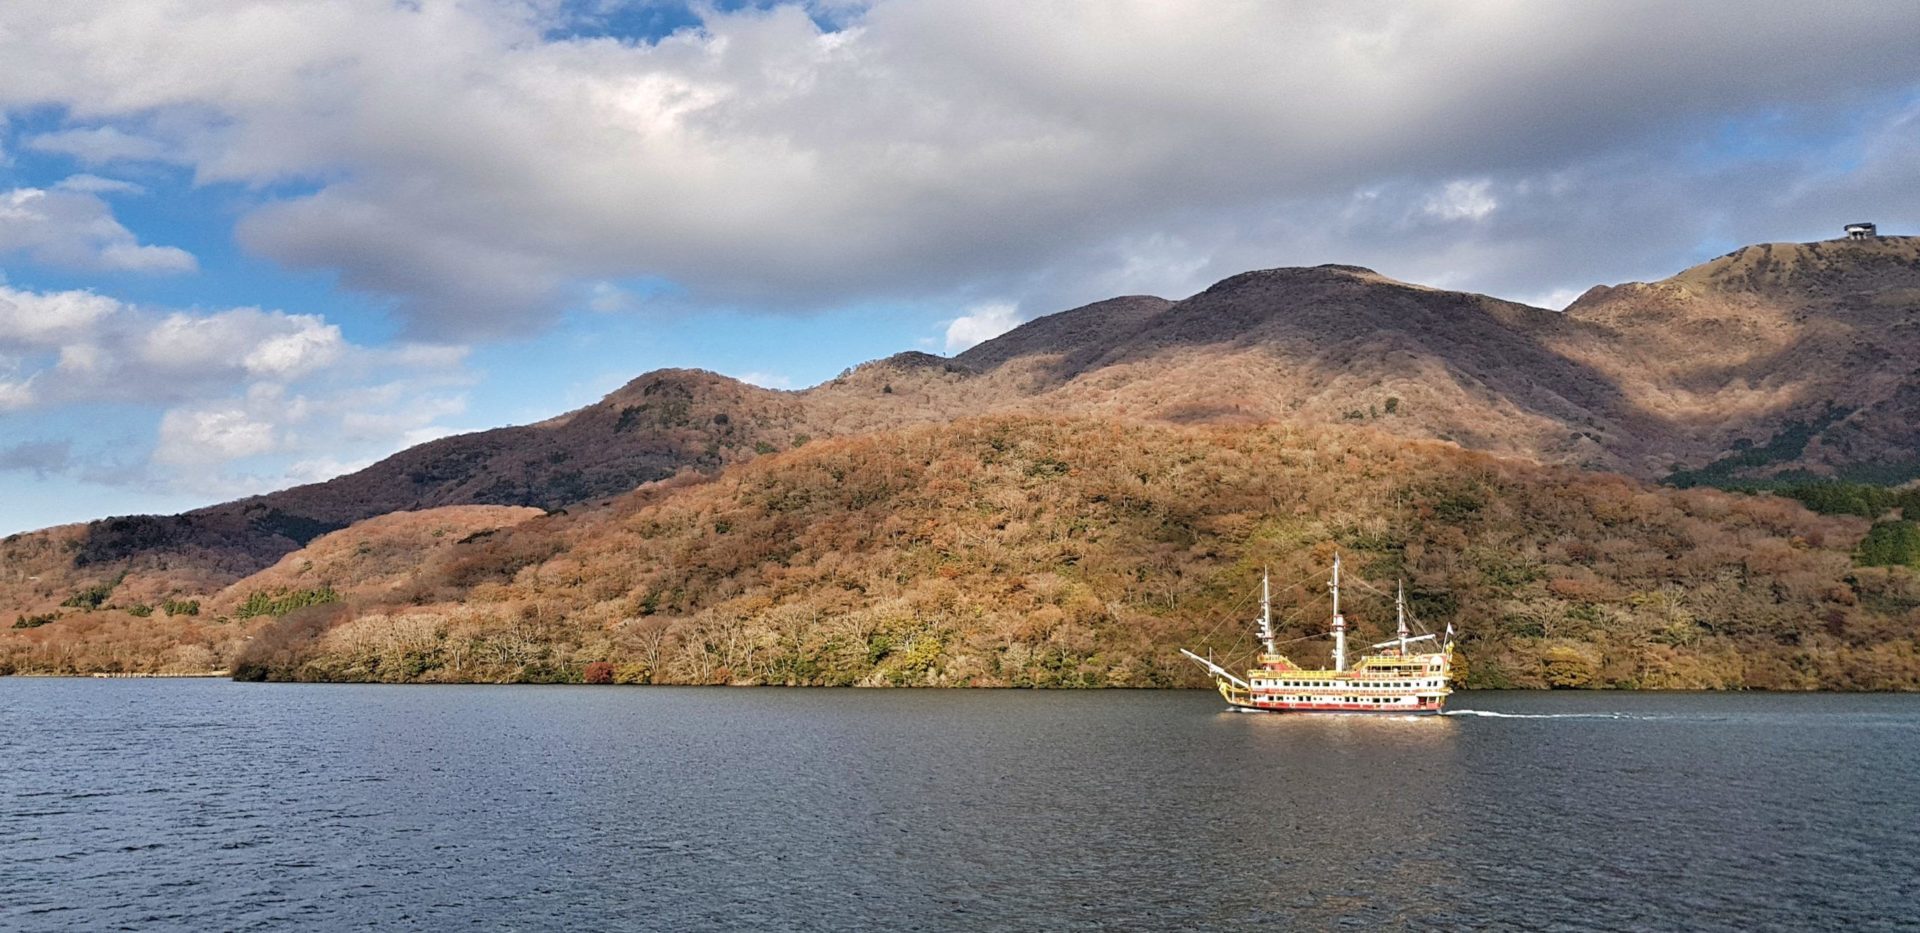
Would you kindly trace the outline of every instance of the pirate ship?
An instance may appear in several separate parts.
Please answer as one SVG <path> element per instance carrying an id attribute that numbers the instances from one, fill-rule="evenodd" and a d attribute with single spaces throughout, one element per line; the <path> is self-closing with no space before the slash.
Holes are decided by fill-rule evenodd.
<path id="1" fill-rule="evenodd" d="M 1442 634 L 1411 635 L 1403 585 L 1396 593 L 1397 637 L 1368 647 L 1349 665 L 1346 621 L 1340 610 L 1341 562 L 1336 553 L 1329 587 L 1332 595 L 1330 634 L 1333 640 L 1332 669 L 1304 669 L 1278 651 L 1272 615 L 1270 578 L 1263 571 L 1258 637 L 1264 650 L 1243 677 L 1192 651 L 1182 648 L 1182 653 L 1210 671 L 1222 696 L 1231 705 L 1240 709 L 1283 712 L 1439 713 L 1451 691 L 1447 685 L 1454 651 L 1452 625 Z"/>

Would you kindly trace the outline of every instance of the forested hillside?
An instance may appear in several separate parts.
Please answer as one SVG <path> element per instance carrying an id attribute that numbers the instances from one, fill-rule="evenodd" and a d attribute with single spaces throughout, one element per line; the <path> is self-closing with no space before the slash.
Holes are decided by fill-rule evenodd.
<path id="1" fill-rule="evenodd" d="M 1173 652 L 1177 645 L 1244 654 L 1259 568 L 1268 563 L 1283 585 L 1276 602 L 1297 657 L 1324 654 L 1324 566 L 1338 547 L 1356 578 L 1348 608 L 1362 639 L 1386 634 L 1393 580 L 1405 578 L 1416 614 L 1428 627 L 1457 626 L 1469 686 L 1909 689 L 1920 687 L 1920 582 L 1910 570 L 1855 567 L 1853 552 L 1868 525 L 1861 517 L 1819 515 L 1783 498 L 1649 487 L 1628 479 L 1523 463 L 1349 429 L 1178 427 L 994 417 L 813 444 L 704 479 L 687 478 L 642 489 L 603 510 L 524 520 L 450 543 L 357 596 L 289 612 L 259 631 L 234 659 L 241 676 L 271 679 L 1062 686 L 1198 686 L 1203 680 Z"/>

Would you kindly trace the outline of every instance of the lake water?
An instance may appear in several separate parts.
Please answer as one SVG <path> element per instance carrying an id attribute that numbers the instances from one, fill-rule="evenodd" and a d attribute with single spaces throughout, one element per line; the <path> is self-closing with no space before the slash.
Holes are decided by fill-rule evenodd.
<path id="1" fill-rule="evenodd" d="M 1213 693 L 340 686 L 0 678 L 0 928 L 13 930 L 374 928 L 967 930 L 1416 928 L 1421 929 L 1915 929 L 1920 922 L 1920 696 L 1469 694 L 1454 698 L 1459 715 L 1406 719 L 1228 713 Z"/>

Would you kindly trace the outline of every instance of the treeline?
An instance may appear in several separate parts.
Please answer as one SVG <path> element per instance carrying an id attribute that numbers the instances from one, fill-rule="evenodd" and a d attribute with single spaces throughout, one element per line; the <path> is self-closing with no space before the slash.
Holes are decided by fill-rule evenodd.
<path id="1" fill-rule="evenodd" d="M 1820 481 L 1778 486 L 1772 492 L 1801 502 L 1814 511 L 1829 515 L 1851 515 L 1874 520 L 1855 553 L 1857 562 L 1865 566 L 1920 568 L 1920 514 L 1920 485 L 1893 487 L 1846 481 Z"/>
<path id="2" fill-rule="evenodd" d="M 1879 519 L 1897 511 L 1910 518 L 1920 516 L 1920 486 L 1892 487 L 1844 481 L 1799 483 L 1783 486 L 1770 491 L 1801 502 L 1814 511 L 1829 515 L 1851 515 L 1871 519 Z"/>
<path id="3" fill-rule="evenodd" d="M 202 673 L 227 669 L 261 624 L 217 620 L 202 616 L 135 615 L 123 610 L 102 610 L 93 612 L 65 614 L 25 630 L 5 632 L 0 641 L 0 674 L 27 673 L 55 674 L 118 673 Z"/>
<path id="4" fill-rule="evenodd" d="M 1181 646 L 1246 655 L 1252 594 L 1263 564 L 1289 585 L 1275 599 L 1300 661 L 1323 655 L 1324 569 L 1337 547 L 1358 579 L 1347 607 L 1361 638 L 1385 637 L 1392 580 L 1406 579 L 1417 616 L 1434 629 L 1452 622 L 1460 632 L 1468 687 L 1914 689 L 1920 686 L 1920 584 L 1911 568 L 1855 566 L 1870 522 L 1854 512 L 1823 517 L 1782 498 L 1650 487 L 1617 477 L 1539 466 L 1356 431 L 1264 427 L 1187 429 L 1084 421 L 994 418 L 814 444 L 737 467 L 708 482 L 694 478 L 647 487 L 602 509 L 535 520 L 441 548 L 380 594 L 295 611 L 263 630 L 235 663 L 242 676 L 263 679 L 343 680 L 1054 686 L 1194 686 L 1205 680 L 1176 655 Z"/>
<path id="5" fill-rule="evenodd" d="M 166 568 L 140 567 L 93 577 L 49 573 L 46 559 L 25 569 L 43 591 L 40 604 L 57 608 L 17 613 L 12 629 L 37 631 L 0 638 L 0 670 L 68 674 L 98 672 L 168 673 L 225 669 L 263 622 L 303 610 L 390 589 L 432 558 L 435 549 L 483 535 L 500 525 L 542 514 L 536 509 L 459 505 L 422 512 L 390 513 L 314 540 L 302 550 L 236 584 L 211 587 L 192 597 L 173 592 L 175 576 Z M 0 542 L 0 561 L 10 556 Z M 15 569 L 0 563 L 0 571 Z"/>

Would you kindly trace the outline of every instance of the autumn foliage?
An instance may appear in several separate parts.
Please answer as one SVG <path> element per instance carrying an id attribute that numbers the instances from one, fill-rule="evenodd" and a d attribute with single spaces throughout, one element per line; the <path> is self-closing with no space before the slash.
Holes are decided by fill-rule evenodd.
<path id="1" fill-rule="evenodd" d="M 1854 566 L 1868 520 L 1816 514 L 1785 498 L 1647 486 L 1621 477 L 1546 467 L 1352 429 L 1173 427 L 1003 416 L 822 442 L 741 465 L 710 480 L 691 477 L 645 487 L 601 509 L 527 519 L 421 551 L 346 602 L 302 610 L 268 625 L 240 652 L 236 669 L 260 679 L 977 686 L 1196 686 L 1204 681 L 1175 651 L 1183 646 L 1245 656 L 1259 568 L 1271 565 L 1290 651 L 1305 660 L 1323 654 L 1324 568 L 1337 547 L 1355 578 L 1345 606 L 1360 640 L 1387 634 L 1392 581 L 1405 579 L 1416 615 L 1429 627 L 1457 626 L 1468 685 L 1495 687 L 1906 689 L 1920 688 L 1920 578 L 1910 569 Z"/>

